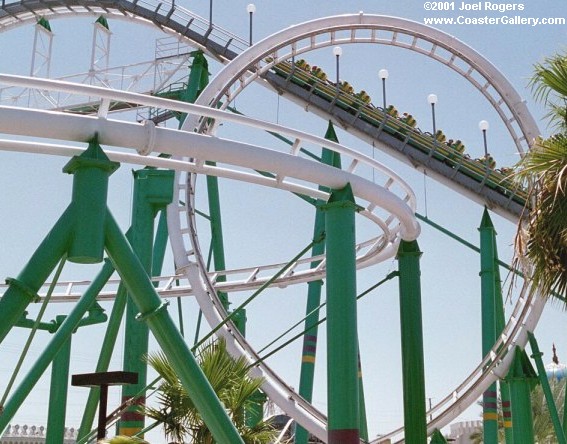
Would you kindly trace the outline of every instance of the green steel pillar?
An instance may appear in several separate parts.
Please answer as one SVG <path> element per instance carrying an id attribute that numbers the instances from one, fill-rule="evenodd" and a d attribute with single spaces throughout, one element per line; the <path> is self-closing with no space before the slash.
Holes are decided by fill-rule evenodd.
<path id="1" fill-rule="evenodd" d="M 134 191 L 132 224 L 130 244 L 149 276 L 152 269 L 152 258 L 154 227 L 154 221 L 158 212 L 163 209 L 171 202 L 173 195 L 173 183 L 174 171 L 152 169 L 143 169 L 134 172 Z M 147 365 L 144 359 L 148 352 L 149 331 L 147 324 L 137 321 L 138 309 L 130 296 L 127 301 L 123 367 L 123 371 L 134 372 L 138 374 L 138 383 L 122 386 L 122 403 L 128 402 L 147 386 Z M 145 404 L 145 395 L 141 395 L 125 410 L 118 424 L 118 435 L 132 436 L 144 429 L 144 415 L 139 411 L 139 407 Z"/>
<path id="2" fill-rule="evenodd" d="M 213 262 L 215 271 L 222 271 L 226 269 L 224 247 L 222 224 L 219 187 L 217 177 L 208 175 L 206 178 L 208 199 L 209 211 L 209 219 L 211 230 L 211 236 L 213 256 Z M 228 312 L 230 304 L 226 293 L 222 292 L 217 293 L 226 311 Z M 220 274 L 217 278 L 217 282 L 222 282 L 226 281 L 226 277 Z M 215 165 L 215 162 L 207 162 L 208 165 Z"/>
<path id="3" fill-rule="evenodd" d="M 502 410 L 503 424 L 505 433 L 505 437 L 506 443 L 510 444 L 514 444 L 513 435 L 513 424 L 512 411 L 510 397 L 510 391 L 509 384 L 504 380 L 500 380 L 499 382 Z"/>
<path id="4" fill-rule="evenodd" d="M 42 17 L 37 21 L 37 25 L 41 26 L 42 27 L 46 30 L 50 32 L 52 32 L 51 26 L 49 21 L 43 17 Z"/>
<path id="5" fill-rule="evenodd" d="M 60 444 L 64 442 L 66 410 L 67 400 L 71 346 L 72 340 L 70 336 L 64 343 L 54 359 L 52 365 L 50 394 L 46 438 L 46 444 Z M 63 323 L 64 316 L 57 316 L 57 324 Z"/>
<path id="6" fill-rule="evenodd" d="M 421 254 L 417 241 L 408 242 L 402 240 L 398 250 L 400 305 L 400 316 L 402 361 L 405 443 L 410 444 L 425 444 L 427 439 L 426 426 L 426 410 L 424 364 L 423 340 L 421 298 L 420 271 L 419 261 Z"/>
<path id="7" fill-rule="evenodd" d="M 103 260 L 104 248 L 104 221 L 106 209 L 108 185 L 109 176 L 120 166 L 117 162 L 111 162 L 101 148 L 96 136 L 89 142 L 88 148 L 80 156 L 75 156 L 68 162 L 63 171 L 73 175 L 72 207 L 74 215 L 73 236 L 68 252 L 68 261 L 80 263 L 98 263 Z"/>
<path id="8" fill-rule="evenodd" d="M 505 433 L 505 439 L 507 444 L 513 444 L 513 422 L 510 398 L 510 391 L 508 383 L 504 380 L 500 380 L 498 383 L 500 390 L 502 409 L 503 424 Z M 495 260 L 495 266 L 496 272 L 495 276 L 496 280 L 496 319 L 497 329 L 496 331 L 498 335 L 502 334 L 505 327 L 504 305 L 502 295 L 502 285 L 499 271 L 498 258 L 496 255 Z M 495 252 L 496 250 L 496 243 L 495 245 Z"/>
<path id="9" fill-rule="evenodd" d="M 67 228 L 73 224 L 73 212 L 71 206 L 69 206 L 39 246 L 17 278 L 7 278 L 6 283 L 10 285 L 0 300 L 0 344 L 11 329 L 20 319 L 29 303 L 38 299 L 37 293 L 67 250 L 71 237 L 71 233 Z"/>
<path id="10" fill-rule="evenodd" d="M 328 444 L 359 444 L 359 402 L 356 291 L 355 219 L 356 206 L 350 184 L 342 189 L 333 190 L 327 204 L 322 207 L 326 214 L 326 225 L 327 267 L 326 271 L 327 287 L 327 368 L 328 418 Z"/>
<path id="11" fill-rule="evenodd" d="M 495 324 L 496 322 L 495 338 L 501 335 L 504 330 L 506 322 L 504 308 L 504 302 L 502 292 L 502 284 L 496 238 L 496 232 L 492 228 L 493 248 L 494 276 L 495 306 Z M 498 383 L 500 393 L 502 409 L 502 417 L 506 443 L 513 444 L 513 434 L 512 417 L 509 387 L 506 381 L 500 380 Z M 493 227 L 488 211 L 485 209 L 487 228 Z"/>
<path id="12" fill-rule="evenodd" d="M 447 444 L 447 441 L 440 431 L 436 428 L 431 436 L 431 439 L 429 444 Z"/>
<path id="13" fill-rule="evenodd" d="M 211 231 L 213 258 L 213 262 L 215 271 L 222 271 L 226 269 L 224 248 L 220 199 L 218 180 L 216 176 L 206 176 L 209 211 L 209 220 Z M 188 103 L 194 103 L 202 90 L 207 86 L 209 78 L 208 63 L 201 50 L 193 52 L 193 60 L 187 86 L 180 96 L 181 100 Z M 229 303 L 227 295 L 223 292 L 219 292 L 218 295 L 227 313 L 229 308 Z M 226 281 L 226 277 L 222 275 L 217 278 L 218 283 Z M 207 162 L 208 165 L 215 165 L 215 162 Z M 181 121 L 182 122 L 186 116 L 182 116 Z"/>
<path id="14" fill-rule="evenodd" d="M 505 327 L 505 318 L 499 262 L 496 239 L 496 233 L 487 209 L 484 209 L 483 218 L 479 230 L 481 233 L 481 265 L 482 263 L 482 255 L 486 255 L 484 265 L 482 276 L 486 279 L 486 289 L 490 288 L 489 278 L 491 274 L 494 280 L 493 289 L 494 296 L 493 300 L 494 314 L 494 342 L 501 335 Z M 498 382 L 502 408 L 502 416 L 506 442 L 510 444 L 514 443 L 513 438 L 512 416 L 509 389 L 507 382 L 503 380 Z M 487 417 L 494 417 L 494 413 L 499 413 L 490 411 L 491 407 L 497 408 L 497 398 L 495 386 L 492 386 L 493 391 L 488 391 L 485 403 L 488 408 Z M 487 298 L 485 308 L 489 309 L 490 298 Z M 492 256 L 492 268 L 491 270 L 489 264 Z M 489 350 L 484 351 L 484 356 Z M 487 317 L 491 317 L 490 312 Z"/>
<path id="15" fill-rule="evenodd" d="M 480 273 L 481 283 L 482 354 L 483 356 L 487 355 L 495 344 L 497 335 L 496 330 L 497 325 L 496 314 L 495 267 L 495 231 L 487 210 L 485 209 L 479 230 L 480 234 L 480 251 L 481 269 Z M 497 396 L 497 386 L 494 382 L 483 394 L 483 442 L 486 444 L 498 444 L 498 419 Z"/>
<path id="16" fill-rule="evenodd" d="M 96 302 L 96 298 L 114 271 L 112 267 L 106 264 L 95 278 L 89 287 L 67 316 L 54 335 L 48 345 L 44 350 L 37 358 L 35 362 L 5 405 L 2 413 L 0 416 L 0 432 L 3 431 L 44 372 L 57 354 L 70 338 L 72 334 L 79 326 L 83 316 Z"/>
<path id="17" fill-rule="evenodd" d="M 512 413 L 514 419 L 513 424 L 513 432 L 514 444 L 534 444 L 534 432 L 530 393 L 537 383 L 537 376 L 532 366 L 526 353 L 520 347 L 516 346 L 514 350 L 514 357 L 506 379 L 509 383 L 511 399 Z"/>
<path id="18" fill-rule="evenodd" d="M 101 149 L 95 137 L 89 144 L 88 148 L 79 156 L 73 157 L 64 168 L 64 172 L 74 174 L 72 203 L 41 245 L 17 280 L 12 280 L 11 285 L 15 283 L 18 290 L 30 294 L 36 291 L 45 280 L 58 259 L 65 253 L 69 260 L 81 263 L 91 263 L 101 261 L 104 249 L 104 216 L 106 212 L 106 199 L 108 187 L 108 178 L 120 164 L 111 162 Z M 63 322 L 46 349 L 38 358 L 6 405 L 0 418 L 0 430 L 5 427 L 55 356 L 70 338 L 73 332 L 81 323 L 83 314 L 94 306 L 96 296 L 113 271 L 106 266 Z M 9 304 L 6 311 L 11 315 L 15 310 L 10 297 L 1 301 Z M 86 323 L 98 322 L 95 315 L 92 319 L 84 319 Z M 35 271 L 34 279 L 28 280 L 27 275 Z M 15 308 L 21 309 L 21 304 Z"/>
<path id="19" fill-rule="evenodd" d="M 96 367 L 96 372 L 106 372 L 110 363 L 125 310 L 127 298 L 127 294 L 124 285 L 120 282 L 116 295 L 100 350 L 99 356 Z M 100 387 L 92 387 L 89 391 L 89 393 L 78 432 L 77 441 L 81 441 L 90 431 L 93 425 L 100 398 Z M 105 259 L 104 267 L 106 267 L 110 270 L 114 271 L 114 267 L 109 259 Z M 131 229 L 126 235 L 130 240 Z"/>
<path id="20" fill-rule="evenodd" d="M 365 441 L 368 441 L 368 431 L 366 413 L 365 401 L 364 392 L 364 388 L 362 374 L 362 370 L 360 356 L 360 350 L 358 356 L 358 376 L 359 398 L 360 426 L 359 425 L 360 434 L 360 438 Z"/>
<path id="21" fill-rule="evenodd" d="M 244 443 L 224 409 L 177 328 L 166 310 L 167 304 L 163 303 L 152 284 L 150 279 L 109 211 L 106 218 L 105 247 L 108 253 L 135 303 L 140 311 L 139 320 L 147 323 L 157 341 L 168 358 L 216 441 L 220 443 Z"/>
<path id="22" fill-rule="evenodd" d="M 245 422 L 247 427 L 252 428 L 263 420 L 264 411 L 264 407 L 268 397 L 260 390 L 257 390 L 249 397 L 250 405 L 246 406 L 244 414 L 245 414 Z M 246 309 L 240 308 L 234 314 L 232 320 L 239 332 L 244 336 L 246 336 Z"/>
<path id="23" fill-rule="evenodd" d="M 558 444 L 567 444 L 567 441 L 559 417 L 556 404 L 555 404 L 543 362 L 541 358 L 543 354 L 539 349 L 537 341 L 532 332 L 528 332 L 528 337 L 531 349 L 532 349 L 532 357 L 536 363 L 537 372 L 539 377 L 539 382 L 542 386 L 543 391 L 545 396 L 548 409 L 554 428 Z"/>
<path id="24" fill-rule="evenodd" d="M 102 15 L 98 17 L 98 19 L 94 22 L 100 25 L 106 29 L 110 31 L 109 26 L 107 19 L 103 16 Z"/>
<path id="25" fill-rule="evenodd" d="M 209 221 L 211 232 L 211 245 L 213 257 L 213 262 L 215 271 L 222 271 L 226 269 L 220 201 L 220 196 L 218 182 L 218 178 L 214 176 L 206 176 L 209 211 Z M 208 85 L 209 78 L 208 63 L 202 51 L 198 50 L 192 53 L 193 59 L 191 66 L 187 87 L 180 93 L 180 100 L 189 103 L 194 103 L 203 89 Z M 245 332 L 245 323 L 246 317 L 245 312 L 237 314 L 235 322 L 241 322 L 237 327 L 241 332 Z M 218 296 L 228 314 L 230 303 L 227 294 L 223 292 L 218 292 Z M 217 278 L 217 282 L 222 282 L 226 281 L 226 277 L 220 274 Z M 179 118 L 181 127 L 187 115 L 183 114 Z M 181 314 L 181 300 L 178 298 L 179 309 Z M 207 161 L 207 165 L 215 165 L 215 162 Z"/>
<path id="26" fill-rule="evenodd" d="M 169 240 L 167 226 L 167 212 L 165 208 L 159 212 L 160 213 L 158 221 L 158 225 L 156 231 L 153 249 L 152 270 L 151 276 L 161 276 L 167 245 Z"/>
<path id="27" fill-rule="evenodd" d="M 233 322 L 240 333 L 244 336 L 246 336 L 246 324 L 247 318 L 246 314 L 247 312 L 245 308 L 240 308 L 242 309 L 237 310 L 232 319 Z"/>
<path id="28" fill-rule="evenodd" d="M 104 338 L 101 347 L 99 357 L 95 372 L 104 372 L 108 371 L 110 362 L 124 313 L 128 296 L 124 285 L 120 283 L 109 320 Z M 166 211 L 162 209 L 159 221 L 153 249 L 152 270 L 152 276 L 160 276 L 163 263 L 167 241 L 167 232 Z M 90 431 L 93 426 L 100 396 L 100 387 L 94 387 L 90 389 L 88 398 L 79 430 L 77 441 L 81 441 Z M 126 235 L 127 239 L 131 242 L 131 228 Z"/>
<path id="29" fill-rule="evenodd" d="M 308 282 L 308 288 L 305 325 L 304 330 L 300 377 L 298 394 L 311 403 L 313 390 L 317 343 L 319 314 L 318 308 L 321 302 L 322 280 Z M 316 210 L 313 235 L 313 239 L 322 239 L 325 234 L 325 214 L 320 207 L 325 203 L 318 200 Z M 340 154 L 323 147 L 322 151 L 321 162 L 325 164 L 341 168 Z M 295 444 L 307 444 L 309 433 L 297 423 L 295 435 Z M 324 254 L 325 250 L 325 242 L 316 242 L 312 249 L 312 257 Z M 324 138 L 338 143 L 338 138 L 330 121 Z M 320 265 L 320 261 L 312 261 L 309 268 L 315 268 Z M 323 191 L 330 191 L 325 187 L 319 187 Z"/>
<path id="30" fill-rule="evenodd" d="M 223 236 L 221 211 L 220 206 L 220 196 L 218 182 L 218 178 L 214 176 L 206 176 L 209 211 L 209 219 L 211 234 L 214 270 L 219 271 L 226 270 Z M 180 93 L 180 100 L 189 103 L 194 103 L 203 89 L 208 85 L 209 78 L 208 63 L 202 51 L 199 50 L 192 53 L 193 57 L 187 87 Z M 226 311 L 228 312 L 230 303 L 225 292 L 219 292 L 218 295 Z M 220 275 L 217 279 L 218 283 L 226 281 L 226 276 Z M 185 118 L 185 115 L 180 116 L 180 127 Z M 215 162 L 208 161 L 207 165 L 215 165 Z"/>
<path id="31" fill-rule="evenodd" d="M 96 367 L 96 372 L 106 372 L 108 369 L 122 320 L 126 305 L 127 295 L 125 287 L 120 283 L 115 299 L 101 347 L 99 356 Z M 77 442 L 81 441 L 90 431 L 93 425 L 100 397 L 100 387 L 92 387 L 89 392 L 77 438 Z M 108 260 L 108 265 L 113 270 L 115 269 Z"/>
<path id="32" fill-rule="evenodd" d="M 187 85 L 185 89 L 181 91 L 180 98 L 181 101 L 189 103 L 194 103 L 202 91 L 208 84 L 209 78 L 208 63 L 202 51 L 198 50 L 191 53 L 193 60 L 191 66 Z"/>

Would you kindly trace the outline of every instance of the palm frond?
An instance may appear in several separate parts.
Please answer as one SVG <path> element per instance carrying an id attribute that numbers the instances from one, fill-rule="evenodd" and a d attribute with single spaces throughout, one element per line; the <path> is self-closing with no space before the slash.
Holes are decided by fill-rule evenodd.
<path id="1" fill-rule="evenodd" d="M 559 54 L 547 58 L 541 63 L 534 65 L 534 73 L 530 81 L 530 85 L 537 99 L 545 102 L 549 100 L 550 94 L 555 94 L 561 96 L 567 97 L 567 56 L 563 54 Z"/>
<path id="2" fill-rule="evenodd" d="M 534 66 L 534 73 L 529 83 L 536 99 L 542 102 L 549 107 L 548 117 L 551 123 L 555 124 L 557 128 L 563 131 L 567 130 L 567 109 L 565 100 L 567 97 L 567 55 L 563 54 L 559 54 L 546 58 L 543 63 L 539 63 Z"/>
<path id="3" fill-rule="evenodd" d="M 545 294 L 556 293 L 563 301 L 567 296 L 567 135 L 560 134 L 546 139 L 538 139 L 532 148 L 518 164 L 518 169 L 514 178 L 525 186 L 530 186 L 531 209 L 526 226 L 518 231 L 516 242 L 516 262 L 523 257 L 527 257 L 532 269 L 532 292 L 538 289 Z"/>
<path id="4" fill-rule="evenodd" d="M 260 388 L 263 378 L 253 378 L 248 375 L 248 364 L 244 358 L 236 359 L 232 358 L 227 350 L 225 341 L 221 339 L 201 346 L 196 353 L 196 359 L 215 392 L 227 411 L 246 444 L 264 444 L 270 442 L 277 433 L 262 420 L 253 428 L 246 427 L 244 411 L 253 403 L 252 396 Z M 166 356 L 161 353 L 156 353 L 147 357 L 147 361 L 164 380 L 158 388 L 158 408 L 145 408 L 145 414 L 163 424 L 166 437 L 173 438 L 177 443 L 186 440 L 201 444 L 213 444 L 213 437 L 177 376 Z"/>

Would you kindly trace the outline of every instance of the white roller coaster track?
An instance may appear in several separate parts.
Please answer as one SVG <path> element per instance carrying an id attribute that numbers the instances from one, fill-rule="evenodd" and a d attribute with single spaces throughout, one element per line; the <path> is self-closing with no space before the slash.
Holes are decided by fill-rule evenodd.
<path id="1" fill-rule="evenodd" d="M 426 54 L 458 72 L 483 93 L 501 116 L 520 153 L 524 153 L 539 131 L 525 104 L 503 75 L 489 62 L 465 44 L 442 32 L 411 21 L 392 17 L 370 16 L 362 14 L 335 16 L 311 21 L 290 27 L 259 42 L 238 56 L 217 75 L 202 93 L 196 103 L 216 107 L 220 102 L 226 108 L 245 87 L 258 79 L 277 63 L 288 60 L 314 49 L 343 43 L 370 42 L 381 42 L 377 30 L 386 30 L 392 33 L 390 43 Z M 483 392 L 496 380 L 504 376 L 513 356 L 510 352 L 517 345 L 523 347 L 527 341 L 527 331 L 533 331 L 543 309 L 544 302 L 539 296 L 527 296 L 525 286 L 500 339 L 491 352 L 464 382 L 427 413 L 429 418 L 428 432 L 446 425 L 480 397 Z M 183 271 L 182 264 L 186 263 L 186 274 L 203 311 L 211 326 L 218 325 L 226 315 L 216 295 L 213 284 L 205 273 L 198 275 L 198 270 L 206 270 L 202 254 L 197 253 L 196 258 L 200 262 L 196 266 L 186 261 L 177 263 Z M 194 175 L 184 178 L 177 173 L 176 197 L 181 189 L 185 189 L 187 201 L 193 202 Z M 199 121 L 194 116 L 185 120 L 183 129 L 199 128 L 201 132 L 215 133 L 217 122 L 209 129 L 204 118 Z M 230 341 L 235 341 L 234 350 L 248 346 L 236 330 L 228 328 L 221 333 Z M 187 213 L 191 247 L 198 253 L 199 246 L 194 227 L 194 214 Z M 173 233 L 181 233 L 174 217 L 178 213 L 173 204 L 170 208 L 170 222 Z M 403 439 L 403 427 L 379 439 Z M 411 44 L 398 44 L 398 34 L 412 35 Z M 315 423 L 301 425 L 324 441 L 325 436 L 316 433 Z M 457 58 L 467 63 L 468 70 L 464 71 L 454 63 Z M 451 54 L 447 60 L 438 54 L 439 47 Z M 429 42 L 433 45 L 427 50 L 418 44 L 419 40 Z M 481 83 L 472 75 L 476 72 L 484 79 L 485 83 Z M 337 32 L 349 30 L 345 38 L 338 37 Z M 287 413 L 294 417 L 294 413 L 275 401 Z M 181 248 L 177 246 L 176 258 L 181 259 Z M 172 239 L 172 244 L 181 243 L 180 239 Z M 363 34 L 362 30 L 370 30 L 370 34 Z M 494 91 L 500 99 L 494 100 Z"/>
<path id="2" fill-rule="evenodd" d="M 373 43 L 411 50 L 430 58 L 453 70 L 462 76 L 482 94 L 494 108 L 509 131 L 519 153 L 528 149 L 530 141 L 538 134 L 537 127 L 521 98 L 507 80 L 492 64 L 461 41 L 442 32 L 415 22 L 394 17 L 368 15 L 362 13 L 322 19 L 311 23 L 320 23 L 319 27 L 304 28 L 301 35 L 287 48 L 283 45 L 276 49 L 280 59 L 284 59 L 286 54 L 294 57 L 311 50 L 334 44 L 353 43 Z M 140 0 L 100 0 L 85 3 L 79 0 L 22 0 L 18 2 L 6 2 L 0 10 L 0 32 L 41 17 L 52 18 L 103 14 L 110 19 L 133 20 L 146 25 L 153 24 L 165 32 L 201 49 L 207 54 L 226 64 L 248 46 L 247 42 L 191 12 L 168 1 Z M 305 92 L 267 69 L 279 58 L 272 58 L 270 64 L 260 58 L 250 66 L 257 71 L 248 81 L 262 73 L 268 81 L 260 84 L 277 89 L 278 93 L 303 106 L 308 110 L 327 119 L 331 117 L 355 136 L 399 159 L 480 204 L 485 205 L 497 214 L 513 221 L 517 216 L 517 211 L 510 211 L 509 202 L 494 194 L 481 185 L 477 188 L 466 182 L 462 183 L 452 174 L 446 175 L 428 161 L 424 164 L 400 150 L 391 147 L 379 137 L 379 132 L 361 128 L 355 117 L 339 110 L 334 103 L 319 105 L 312 103 L 311 93 Z M 64 108 L 64 103 L 55 103 L 54 107 Z M 237 89 L 247 84 L 242 76 L 242 84 Z M 228 95 L 234 95 L 238 91 L 230 91 Z M 60 100 L 49 97 L 49 101 Z"/>
<path id="3" fill-rule="evenodd" d="M 242 143 L 194 133 L 156 127 L 146 122 L 141 124 L 107 119 L 104 114 L 96 117 L 10 107 L 1 107 L 0 133 L 76 142 L 88 140 L 97 134 L 101 144 L 136 150 L 139 154 L 106 151 L 111 159 L 123 162 L 148 165 L 193 173 L 211 174 L 294 192 L 325 200 L 329 194 L 319 191 L 320 186 L 337 189 L 349 183 L 358 202 L 367 202 L 360 214 L 374 222 L 382 234 L 370 242 L 358 256 L 359 266 L 365 266 L 394 256 L 400 239 L 413 240 L 419 235 L 419 226 L 415 218 L 415 197 L 409 187 L 395 174 L 372 159 L 339 144 L 295 130 L 222 111 L 143 95 L 57 81 L 0 75 L 0 82 L 31 88 L 100 97 L 102 102 L 101 111 L 108 108 L 103 104 L 112 100 L 121 100 L 199 115 L 246 125 L 263 130 L 270 129 L 295 138 L 297 144 L 309 142 L 337 151 L 352 158 L 350 171 L 340 170 L 299 156 L 299 150 L 295 149 L 288 154 Z M 251 371 L 267 378 L 263 389 L 283 409 L 319 436 L 324 436 L 325 430 L 321 414 L 295 394 L 266 364 L 262 363 Z M 78 148 L 39 142 L 30 143 L 4 139 L 0 144 L 3 149 L 70 156 L 82 152 Z M 198 300 L 204 305 L 203 298 L 209 296 L 204 289 L 196 262 L 203 259 L 191 251 L 184 251 L 175 258 L 187 275 Z M 260 359 L 241 337 L 236 342 L 229 326 L 223 333 L 230 336 L 230 345 L 234 352 L 238 346 L 251 363 Z M 365 163 L 374 168 L 376 175 L 383 177 L 383 187 L 354 174 L 359 163 Z M 322 270 L 305 270 L 297 273 L 304 281 L 319 278 Z M 171 159 L 149 156 L 153 152 L 166 153 L 174 156 L 187 155 L 191 160 Z M 271 172 L 275 178 L 266 178 L 254 170 Z M 222 167 L 206 165 L 206 160 L 216 160 Z M 289 274 L 281 282 L 293 281 Z M 387 214 L 385 220 L 379 212 Z M 242 171 L 243 166 L 251 171 Z"/>
<path id="4" fill-rule="evenodd" d="M 539 135 L 537 126 L 525 103 L 505 77 L 486 59 L 467 45 L 449 34 L 416 22 L 401 18 L 360 13 L 323 18 L 289 28 L 254 45 L 251 51 L 244 40 L 217 26 L 210 27 L 207 20 L 177 5 L 173 6 L 170 2 L 152 1 L 98 1 L 86 2 L 75 0 L 56 1 L 52 0 L 23 0 L 19 2 L 6 2 L 0 10 L 0 33 L 42 17 L 49 18 L 104 15 L 115 19 L 135 21 L 147 25 L 157 26 L 165 32 L 183 39 L 225 64 L 243 50 L 248 56 L 248 65 L 239 64 L 239 73 L 232 72 L 233 82 L 225 85 L 217 84 L 218 90 L 216 100 L 223 94 L 234 97 L 248 84 L 266 73 L 275 64 L 318 48 L 339 44 L 362 43 L 375 43 L 407 49 L 422 54 L 435 60 L 455 71 L 462 76 L 483 94 L 499 114 L 510 133 L 520 153 L 525 152 L 534 138 Z M 254 68 L 254 73 L 249 73 L 248 68 Z"/>
<path id="5" fill-rule="evenodd" d="M 520 152 L 525 152 L 538 132 L 536 124 L 519 96 L 506 79 L 487 61 L 463 43 L 442 32 L 411 21 L 390 17 L 365 15 L 361 13 L 317 20 L 289 28 L 264 40 L 245 51 L 218 76 L 201 96 L 201 103 L 208 105 L 222 98 L 226 106 L 249 84 L 267 71 L 275 64 L 320 47 L 346 43 L 378 43 L 409 49 L 435 59 L 462 75 L 482 93 L 495 108 L 503 120 Z M 428 427 L 429 431 L 446 425 L 469 405 L 474 402 L 493 381 L 504 375 L 512 357 L 508 352 L 516 345 L 524 346 L 527 340 L 527 331 L 533 331 L 543 308 L 544 301 L 538 297 L 528 297 L 524 288 L 503 334 L 493 350 L 462 384 L 428 412 L 433 418 Z M 198 246 L 185 241 L 196 241 L 191 213 L 187 215 L 187 225 L 179 219 L 180 209 L 171 207 L 170 211 L 175 217 L 169 232 L 179 237 L 173 240 L 177 258 L 185 257 L 180 270 L 185 273 L 211 325 L 217 325 L 225 314 L 217 299 L 213 283 L 215 277 L 204 274 L 204 266 L 188 260 L 188 251 L 197 251 L 196 259 L 202 261 Z M 324 415 L 300 398 L 263 363 L 255 370 L 267 378 L 264 389 L 281 408 L 319 438 L 326 439 Z M 114 14 L 128 20 L 152 21 L 164 30 L 183 35 L 179 27 L 170 26 L 177 9 L 162 16 L 156 3 L 154 19 L 132 13 L 137 3 L 123 2 L 93 3 L 86 6 L 68 1 L 42 10 L 49 15 Z M 159 159 L 160 166 L 194 173 L 221 174 L 198 161 L 193 162 L 189 159 L 167 160 Z M 238 333 L 229 327 L 220 331 L 228 339 L 234 353 L 245 355 L 252 363 L 257 359 L 256 354 Z M 185 189 L 191 199 L 191 181 L 195 174 L 178 173 L 176 194 Z M 22 14 L 0 18 L 0 31 L 22 22 Z M 116 153 L 124 161 L 149 163 L 151 158 Z M 60 146 L 56 148 L 43 144 L 45 151 L 71 155 L 71 148 Z M 379 439 L 399 439 L 403 434 L 403 428 Z M 27 10 L 24 21 L 37 18 L 37 11 Z M 197 46 L 209 53 L 207 44 L 197 42 Z M 229 59 L 213 51 L 214 56 L 224 61 Z M 114 6 L 133 5 L 129 11 Z M 146 146 L 142 138 L 135 150 Z M 13 141 L 12 148 L 26 150 L 19 145 Z M 263 184 L 277 182 L 256 178 Z M 249 280 L 253 281 L 258 272 L 252 271 Z M 144 128 L 146 136 L 153 133 L 152 129 Z M 6 148 L 11 142 L 6 140 L 2 145 Z M 209 115 L 198 111 L 196 115 Z M 193 22 L 189 20 L 185 30 Z M 329 146 L 324 141 L 320 146 Z"/>

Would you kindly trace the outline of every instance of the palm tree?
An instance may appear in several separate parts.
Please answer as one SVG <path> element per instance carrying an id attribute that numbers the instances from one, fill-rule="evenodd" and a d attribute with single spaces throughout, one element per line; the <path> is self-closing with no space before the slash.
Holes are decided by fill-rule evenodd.
<path id="1" fill-rule="evenodd" d="M 515 176 L 520 183 L 530 189 L 530 207 L 528 223 L 519 229 L 516 241 L 516 261 L 521 261 L 526 257 L 532 269 L 532 292 L 539 288 L 542 294 L 553 294 L 559 297 L 564 303 L 567 299 L 567 132 L 567 55 L 556 55 L 535 66 L 535 71 L 530 83 L 537 99 L 541 101 L 548 107 L 550 123 L 557 129 L 557 134 L 546 139 L 538 138 L 531 149 L 517 165 Z"/>
<path id="2" fill-rule="evenodd" d="M 536 99 L 543 101 L 545 105 L 549 107 L 548 117 L 552 123 L 564 134 L 567 128 L 567 55 L 555 55 L 544 60 L 544 62 L 536 64 L 534 68 L 534 74 L 530 82 L 535 95 Z"/>
<path id="3" fill-rule="evenodd" d="M 248 365 L 244 358 L 234 359 L 229 354 L 224 340 L 220 339 L 200 348 L 196 355 L 197 360 L 213 389 L 225 407 L 229 415 L 246 444 L 260 444 L 269 443 L 275 437 L 275 432 L 268 422 L 262 420 L 251 428 L 245 423 L 245 411 L 253 405 L 252 396 L 259 388 L 262 383 L 262 378 L 253 378 L 248 375 Z M 200 444 L 210 444 L 214 443 L 212 435 L 168 360 L 162 352 L 148 356 L 148 362 L 163 379 L 158 389 L 159 408 L 147 407 L 144 413 L 163 425 L 166 438 L 171 439 L 176 443 L 190 442 Z"/>

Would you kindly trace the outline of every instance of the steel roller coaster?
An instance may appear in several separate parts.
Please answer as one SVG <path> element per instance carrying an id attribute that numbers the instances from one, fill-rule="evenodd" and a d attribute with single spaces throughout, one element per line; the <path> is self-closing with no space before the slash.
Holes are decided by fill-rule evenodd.
<path id="1" fill-rule="evenodd" d="M 218 75 L 202 90 L 194 105 L 149 94 L 141 84 L 131 81 L 126 91 L 108 81 L 94 82 L 93 78 L 108 79 L 109 69 L 103 67 L 98 73 L 55 80 L 2 74 L 0 80 L 3 86 L 0 132 L 14 137 L 0 140 L 2 150 L 72 157 L 84 152 L 80 145 L 95 135 L 111 161 L 175 171 L 173 199 L 167 210 L 168 231 L 175 261 L 176 275 L 155 277 L 156 290 L 161 296 L 194 295 L 208 323 L 227 340 L 231 354 L 245 357 L 253 366 L 250 372 L 266 378 L 262 390 L 286 413 L 319 439 L 327 440 L 326 416 L 300 396 L 267 365 L 231 322 L 224 323 L 228 313 L 217 293 L 257 290 L 266 286 L 284 286 L 324 279 L 328 260 L 323 256 L 299 259 L 290 264 L 258 264 L 245 269 L 229 269 L 210 272 L 198 238 L 195 205 L 196 176 L 209 175 L 292 192 L 317 200 L 328 201 L 331 192 L 350 185 L 358 207 L 358 215 L 374 223 L 376 234 L 368 239 L 356 239 L 356 268 L 367 267 L 395 256 L 401 242 L 417 240 L 420 230 L 416 217 L 416 198 L 410 186 L 394 171 L 355 149 L 295 129 L 226 111 L 239 94 L 252 84 L 259 83 L 322 117 L 337 122 L 353 135 L 412 166 L 510 220 L 516 221 L 525 205 L 526 193 L 507 179 L 506 175 L 452 150 L 449 145 L 390 114 L 388 110 L 366 103 L 296 67 L 298 59 L 311 51 L 340 44 L 378 44 L 392 46 L 419 53 L 455 71 L 483 94 L 502 120 L 520 154 L 525 152 L 539 131 L 524 102 L 503 75 L 482 56 L 452 36 L 408 20 L 362 13 L 324 18 L 289 27 L 252 46 L 181 7 L 165 3 L 118 1 L 27 1 L 3 3 L 0 12 L 0 32 L 31 23 L 60 17 L 97 16 L 154 26 L 225 65 Z M 493 382 L 505 376 L 516 346 L 525 346 L 528 332 L 534 330 L 545 302 L 539 297 L 530 295 L 524 287 L 505 328 L 492 349 L 464 381 L 428 411 L 428 433 L 445 426 L 479 398 Z M 225 139 L 214 134 L 225 121 L 253 131 L 267 131 L 287 137 L 292 143 L 290 153 L 281 153 L 249 143 Z M 186 114 L 181 131 L 164 128 L 149 119 L 137 122 L 111 119 L 113 111 L 148 108 Z M 338 153 L 350 163 L 345 169 L 336 169 L 307 157 L 300 148 L 305 145 L 319 146 Z M 79 301 L 89 282 L 54 282 L 52 302 Z M 97 293 L 99 300 L 114 299 L 116 283 L 111 282 Z M 374 441 L 403 439 L 402 427 Z M 171 71 L 153 82 L 160 91 L 172 78 Z M 42 282 L 35 291 L 43 298 L 51 284 Z M 136 69 L 164 73 L 156 59 L 151 69 L 145 66 Z M 370 168 L 376 180 L 370 182 L 359 171 Z M 188 58 L 177 50 L 180 67 Z M 17 140 L 22 136 L 38 139 L 32 142 Z M 5 300 L 10 284 L 2 287 Z M 121 87 L 125 75 L 119 75 Z"/>

